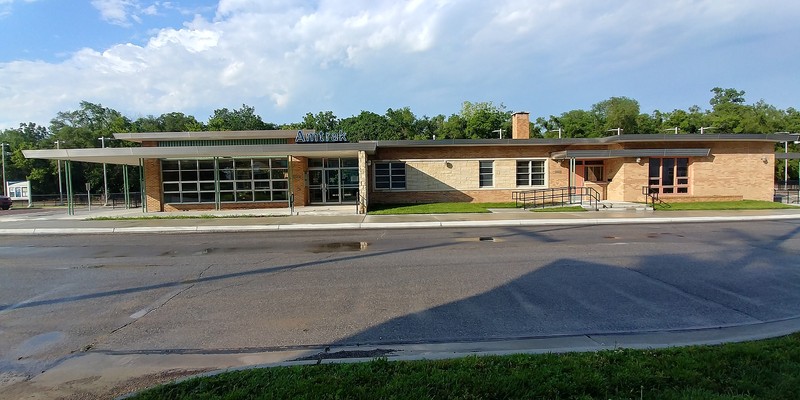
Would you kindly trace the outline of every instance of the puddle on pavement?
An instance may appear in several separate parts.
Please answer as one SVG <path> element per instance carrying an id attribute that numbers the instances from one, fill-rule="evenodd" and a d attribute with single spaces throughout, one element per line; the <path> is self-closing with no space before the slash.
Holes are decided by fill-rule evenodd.
<path id="1" fill-rule="evenodd" d="M 480 237 L 458 238 L 454 239 L 458 242 L 500 242 L 505 240 L 499 238 L 488 236 L 482 236 Z"/>
<path id="2" fill-rule="evenodd" d="M 62 332 L 54 331 L 33 336 L 17 346 L 14 351 L 14 356 L 20 359 L 31 356 L 61 342 L 65 338 L 65 334 Z"/>
<path id="3" fill-rule="evenodd" d="M 337 242 L 333 243 L 318 244 L 313 247 L 311 251 L 313 253 L 342 252 L 361 251 L 365 250 L 368 246 L 368 242 Z"/>

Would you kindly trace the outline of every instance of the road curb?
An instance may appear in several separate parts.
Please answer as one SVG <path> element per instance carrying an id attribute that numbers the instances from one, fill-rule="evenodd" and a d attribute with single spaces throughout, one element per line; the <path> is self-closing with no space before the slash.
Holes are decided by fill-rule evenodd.
<path id="1" fill-rule="evenodd" d="M 138 234 L 199 233 L 293 231 L 328 230 L 338 230 L 454 228 L 527 227 L 561 225 L 580 226 L 635 224 L 663 224 L 717 222 L 767 221 L 800 219 L 800 214 L 781 214 L 781 215 L 747 216 L 665 217 L 656 217 L 564 219 L 554 218 L 546 219 L 497 220 L 481 221 L 477 220 L 463 221 L 422 221 L 400 222 L 365 222 L 343 223 L 238 225 L 210 226 L 148 226 L 126 227 L 86 227 L 64 228 L 14 228 L 0 229 L 0 235 L 33 235 Z"/>

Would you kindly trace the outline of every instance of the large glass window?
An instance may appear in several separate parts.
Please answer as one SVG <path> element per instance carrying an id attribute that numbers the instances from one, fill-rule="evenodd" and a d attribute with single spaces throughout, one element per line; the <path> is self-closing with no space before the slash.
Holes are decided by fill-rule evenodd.
<path id="1" fill-rule="evenodd" d="M 545 186 L 545 160 L 521 160 L 517 161 L 516 176 L 516 182 L 517 186 Z"/>
<path id="2" fill-rule="evenodd" d="M 288 199 L 288 164 L 286 159 L 249 158 L 245 159 L 221 159 L 216 162 L 219 177 L 220 202 L 284 201 Z M 215 160 L 210 159 L 202 160 L 162 160 L 162 176 L 164 199 L 165 203 L 215 203 Z"/>
<path id="3" fill-rule="evenodd" d="M 479 161 L 479 187 L 493 187 L 494 161 L 488 160 L 490 161 Z"/>
<path id="4" fill-rule="evenodd" d="M 406 189 L 406 179 L 405 162 L 376 162 L 374 165 L 375 189 L 382 189 L 386 190 L 391 189 Z"/>
<path id="5" fill-rule="evenodd" d="M 688 158 L 650 158 L 649 163 L 649 172 L 648 183 L 651 190 L 663 194 L 689 194 L 689 162 Z"/>

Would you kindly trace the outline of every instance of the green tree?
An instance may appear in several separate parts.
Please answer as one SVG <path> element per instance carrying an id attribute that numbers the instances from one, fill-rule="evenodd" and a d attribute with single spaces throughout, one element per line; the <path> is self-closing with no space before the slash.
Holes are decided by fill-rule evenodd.
<path id="1" fill-rule="evenodd" d="M 500 137 L 493 131 L 502 129 L 505 138 L 510 137 L 511 123 L 511 112 L 505 110 L 505 106 L 501 103 L 498 107 L 491 102 L 481 102 L 473 103 L 466 101 L 462 103 L 462 107 L 459 115 L 466 123 L 464 135 L 468 138 L 477 139 L 487 139 Z"/>
<path id="2" fill-rule="evenodd" d="M 304 116 L 302 124 L 302 129 L 311 129 L 321 133 L 330 133 L 339 132 L 340 128 L 340 121 L 336 115 L 334 115 L 332 111 L 324 111 L 316 114 L 308 113 Z"/>
<path id="3" fill-rule="evenodd" d="M 276 124 L 265 123 L 259 115 L 255 114 L 255 108 L 244 104 L 240 109 L 230 110 L 226 108 L 218 109 L 214 110 L 213 114 L 209 119 L 207 126 L 208 130 L 213 131 L 231 131 L 254 130 L 266 130 L 277 129 Z"/>
<path id="4" fill-rule="evenodd" d="M 348 139 L 352 142 L 356 142 L 362 140 L 378 140 L 380 135 L 389 129 L 388 122 L 385 117 L 375 113 L 367 111 L 362 111 L 358 116 L 354 116 L 341 120 L 339 125 L 340 129 L 348 135 Z"/>
<path id="5" fill-rule="evenodd" d="M 597 137 L 603 136 L 604 132 L 594 114 L 585 110 L 574 110 L 563 113 L 557 120 L 557 125 L 562 128 L 562 137 L 567 138 L 574 138 Z"/>
<path id="6" fill-rule="evenodd" d="M 625 97 L 611 97 L 610 99 L 599 102 L 592 106 L 592 112 L 597 120 L 602 132 L 596 132 L 603 136 L 617 134 L 609 131 L 621 128 L 623 134 L 632 134 L 639 133 L 637 123 L 640 113 L 639 103 L 635 100 Z"/>
<path id="7" fill-rule="evenodd" d="M 380 134 L 379 138 L 382 140 L 409 140 L 417 137 L 417 119 L 409 107 L 404 107 L 396 110 L 390 108 L 386 111 L 385 116 L 388 124 L 387 129 Z"/>

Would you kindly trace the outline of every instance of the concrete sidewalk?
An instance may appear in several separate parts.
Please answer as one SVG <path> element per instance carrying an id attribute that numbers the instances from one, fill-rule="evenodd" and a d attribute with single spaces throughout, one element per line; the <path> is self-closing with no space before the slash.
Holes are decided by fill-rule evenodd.
<path id="1" fill-rule="evenodd" d="M 269 209 L 143 213 L 141 209 L 112 209 L 101 207 L 76 210 L 75 215 L 68 215 L 65 208 L 12 210 L 0 213 L 0 235 L 148 233 L 191 233 L 323 230 L 436 228 L 499 227 L 562 225 L 649 224 L 657 223 L 721 222 L 800 219 L 800 209 L 726 211 L 604 211 L 538 213 L 516 209 L 497 209 L 489 213 L 422 214 L 398 215 L 370 215 L 356 214 L 353 206 L 299 207 L 291 214 L 289 208 Z M 96 220 L 92 218 L 111 218 L 107 220 Z"/>

